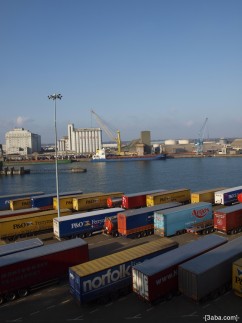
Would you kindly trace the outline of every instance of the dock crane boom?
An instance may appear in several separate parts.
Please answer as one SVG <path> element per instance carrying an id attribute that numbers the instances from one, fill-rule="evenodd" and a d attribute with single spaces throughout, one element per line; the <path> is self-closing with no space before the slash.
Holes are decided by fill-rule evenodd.
<path id="1" fill-rule="evenodd" d="M 95 117 L 97 121 L 101 127 L 109 137 L 117 143 L 117 147 L 118 153 L 119 155 L 121 152 L 121 139 L 120 132 L 119 130 L 115 131 L 117 132 L 117 136 L 115 136 L 111 130 L 109 128 L 105 122 L 92 110 L 91 111 L 91 112 Z"/>
<path id="2" fill-rule="evenodd" d="M 196 149 L 196 153 L 197 155 L 202 154 L 203 154 L 203 146 L 204 132 L 206 124 L 207 124 L 208 118 L 206 118 L 198 134 L 198 138 L 195 143 Z"/>

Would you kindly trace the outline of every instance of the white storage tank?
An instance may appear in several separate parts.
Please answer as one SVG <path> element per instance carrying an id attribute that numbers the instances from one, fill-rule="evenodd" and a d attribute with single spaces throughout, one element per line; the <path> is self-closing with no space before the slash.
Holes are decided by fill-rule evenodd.
<path id="1" fill-rule="evenodd" d="M 189 140 L 185 139 L 180 139 L 182 140 L 178 140 L 178 144 L 185 145 L 189 144 Z"/>
<path id="2" fill-rule="evenodd" d="M 165 142 L 165 145 L 176 145 L 177 144 L 177 140 L 171 139 L 167 139 L 169 140 L 165 140 L 164 144 Z"/>

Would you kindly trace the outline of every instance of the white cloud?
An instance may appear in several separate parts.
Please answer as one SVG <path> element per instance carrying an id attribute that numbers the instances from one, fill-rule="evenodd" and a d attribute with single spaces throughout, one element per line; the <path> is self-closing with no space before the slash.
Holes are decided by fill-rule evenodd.
<path id="1" fill-rule="evenodd" d="M 33 120 L 29 119 L 31 118 L 20 116 L 19 115 L 16 119 L 16 125 L 19 127 L 23 127 L 23 126 Z"/>

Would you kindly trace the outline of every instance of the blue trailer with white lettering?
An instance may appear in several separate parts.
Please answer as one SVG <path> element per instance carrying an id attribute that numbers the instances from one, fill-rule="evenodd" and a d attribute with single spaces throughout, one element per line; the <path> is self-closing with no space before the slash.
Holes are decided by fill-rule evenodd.
<path id="1" fill-rule="evenodd" d="M 125 294 L 132 291 L 132 266 L 174 249 L 178 247 L 178 243 L 167 238 L 163 238 L 137 246 L 99 258 L 87 262 L 86 265 L 82 264 L 69 268 L 69 282 L 71 294 L 78 304 L 88 303 L 94 301 L 100 301 L 105 302 L 120 295 Z"/>
<path id="2" fill-rule="evenodd" d="M 112 208 L 108 209 L 97 210 L 83 213 L 74 214 L 63 217 L 58 217 L 53 219 L 53 224 L 54 236 L 59 240 L 63 239 L 67 239 L 76 237 L 80 237 L 82 238 L 91 236 L 95 232 L 102 231 L 104 223 L 105 217 L 115 216 L 125 210 L 121 208 Z"/>
<path id="3" fill-rule="evenodd" d="M 242 186 L 236 186 L 238 187 L 234 187 L 218 191 L 215 192 L 214 195 L 215 204 L 230 205 L 231 205 L 234 203 L 238 203 L 238 198 L 237 198 L 240 193 L 242 193 Z"/>

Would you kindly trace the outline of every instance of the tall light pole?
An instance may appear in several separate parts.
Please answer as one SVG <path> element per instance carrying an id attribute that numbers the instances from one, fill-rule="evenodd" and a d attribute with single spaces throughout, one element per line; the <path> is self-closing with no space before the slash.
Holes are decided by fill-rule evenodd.
<path id="1" fill-rule="evenodd" d="M 56 189 L 57 197 L 57 201 L 58 219 L 60 216 L 60 210 L 59 195 L 59 191 L 58 174 L 58 161 L 57 144 L 57 133 L 56 116 L 56 100 L 59 99 L 61 100 L 62 96 L 61 94 L 52 94 L 54 95 L 49 95 L 48 98 L 54 100 L 55 104 L 54 107 L 54 119 L 55 137 L 55 159 L 56 177 Z"/>

